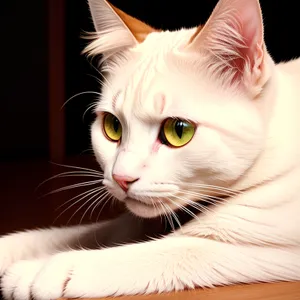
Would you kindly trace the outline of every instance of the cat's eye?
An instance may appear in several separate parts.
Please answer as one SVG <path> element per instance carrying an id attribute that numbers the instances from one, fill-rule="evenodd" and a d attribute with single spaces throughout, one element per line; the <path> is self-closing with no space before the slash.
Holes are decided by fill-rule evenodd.
<path id="1" fill-rule="evenodd" d="M 121 139 L 122 133 L 122 129 L 121 124 L 117 117 L 110 113 L 106 113 L 104 116 L 103 121 L 103 130 L 107 138 L 112 141 L 117 142 Z"/>
<path id="2" fill-rule="evenodd" d="M 160 133 L 159 137 L 162 143 L 175 147 L 181 147 L 185 145 L 189 142 L 190 142 L 194 135 L 195 131 L 195 126 L 193 123 L 179 119 L 169 118 L 163 123 Z"/>

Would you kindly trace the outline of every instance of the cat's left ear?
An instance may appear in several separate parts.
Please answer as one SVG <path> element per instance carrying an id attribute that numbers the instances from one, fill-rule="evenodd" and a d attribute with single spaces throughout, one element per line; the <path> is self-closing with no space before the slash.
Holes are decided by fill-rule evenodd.
<path id="1" fill-rule="evenodd" d="M 219 78 L 222 78 L 230 84 L 238 84 L 242 82 L 248 86 L 258 84 L 263 73 L 265 52 L 266 50 L 264 42 L 262 17 L 259 0 L 219 0 L 211 16 L 203 28 L 199 27 L 191 39 L 186 49 L 193 52 L 204 50 L 212 58 L 208 65 Z"/>
<path id="2" fill-rule="evenodd" d="M 89 5 L 96 33 L 92 37 L 95 41 L 88 45 L 84 52 L 94 55 L 102 54 L 104 56 L 109 56 L 128 47 L 133 47 L 137 44 L 143 42 L 148 35 L 156 30 L 150 26 L 118 9 L 106 0 L 88 0 Z"/>

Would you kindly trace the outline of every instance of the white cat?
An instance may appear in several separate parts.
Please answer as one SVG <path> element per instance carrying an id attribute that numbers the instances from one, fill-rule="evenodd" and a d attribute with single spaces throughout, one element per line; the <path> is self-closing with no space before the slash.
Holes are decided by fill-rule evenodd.
<path id="1" fill-rule="evenodd" d="M 87 50 L 92 56 L 102 53 L 107 82 L 96 110 L 98 116 L 92 127 L 92 141 L 95 154 L 104 172 L 103 184 L 112 195 L 125 203 L 130 212 L 115 220 L 93 225 L 22 232 L 2 237 L 0 241 L 0 268 L 2 290 L 6 299 L 55 299 L 61 297 L 95 297 L 164 292 L 181 289 L 263 281 L 300 280 L 300 59 L 275 66 L 264 45 L 262 18 L 258 0 L 220 0 L 205 26 L 171 32 L 158 31 L 127 15 L 103 0 L 88 0 L 97 34 Z M 174 232 L 161 237 L 146 239 L 145 223 L 151 224 L 151 220 L 143 222 L 142 218 L 158 221 L 158 216 L 167 213 L 173 214 L 172 222 L 181 222 L 180 212 L 194 216 Z"/>

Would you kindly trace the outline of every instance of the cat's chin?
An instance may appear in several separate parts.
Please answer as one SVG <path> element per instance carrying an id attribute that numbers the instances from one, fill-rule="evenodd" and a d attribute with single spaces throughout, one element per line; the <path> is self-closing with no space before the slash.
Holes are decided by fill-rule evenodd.
<path id="1" fill-rule="evenodd" d="M 127 197 L 125 201 L 126 206 L 131 212 L 140 217 L 147 218 L 154 218 L 160 215 L 161 213 L 161 211 L 156 207 L 154 205 L 145 203 L 139 200 Z"/>

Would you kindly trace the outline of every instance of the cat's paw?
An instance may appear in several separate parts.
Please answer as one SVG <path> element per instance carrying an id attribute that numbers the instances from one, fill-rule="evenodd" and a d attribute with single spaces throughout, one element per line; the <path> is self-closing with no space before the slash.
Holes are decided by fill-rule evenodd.
<path id="1" fill-rule="evenodd" d="M 44 300 L 57 299 L 62 297 L 73 298 L 87 297 L 91 298 L 130 294 L 143 293 L 148 284 L 140 274 L 136 278 L 137 273 L 132 273 L 129 264 L 130 261 L 124 261 L 121 256 L 110 255 L 109 251 L 98 250 L 92 251 L 86 251 L 73 251 L 56 254 L 47 259 L 42 259 L 30 261 L 20 261 L 10 267 L 3 277 L 2 284 L 2 289 L 5 299 L 14 300 Z"/>
<path id="2" fill-rule="evenodd" d="M 64 296 L 64 290 L 66 285 L 70 279 L 70 277 L 73 265 L 76 260 L 73 260 L 72 252 L 70 253 L 63 253 L 55 255 L 52 257 L 33 260 L 25 260 L 17 262 L 7 269 L 2 278 L 1 283 L 1 288 L 4 298 L 8 300 L 30 300 L 34 299 L 41 300 L 45 300 L 56 299 Z"/>
<path id="3" fill-rule="evenodd" d="M 45 262 L 45 260 L 41 259 L 39 260 L 29 260 L 19 261 L 7 269 L 3 276 L 1 280 L 1 290 L 4 298 L 9 300 L 18 299 L 22 299 L 27 300 L 32 299 L 31 292 L 31 287 L 33 283 L 36 276 Z"/>
<path id="4" fill-rule="evenodd" d="M 1 288 L 4 299 L 15 300 L 33 300 L 31 299 L 46 300 L 59 298 L 63 295 L 64 283 L 68 277 L 69 266 L 66 261 L 46 259 L 26 260 L 17 262 L 7 269 L 1 280 Z"/>

